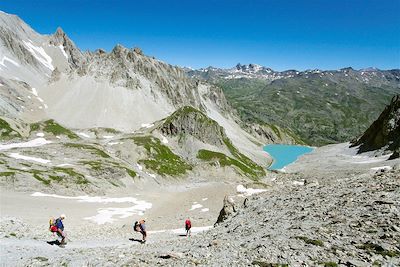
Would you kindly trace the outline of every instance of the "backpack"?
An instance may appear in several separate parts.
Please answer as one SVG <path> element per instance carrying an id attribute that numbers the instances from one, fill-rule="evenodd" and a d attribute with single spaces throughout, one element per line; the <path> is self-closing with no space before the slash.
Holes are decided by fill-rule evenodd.
<path id="1" fill-rule="evenodd" d="M 135 221 L 134 226 L 134 231 L 137 231 L 138 232 L 140 228 L 139 226 L 139 222 L 137 221 Z"/>
<path id="2" fill-rule="evenodd" d="M 58 230 L 57 226 L 56 225 L 56 221 L 52 216 L 49 221 L 49 231 L 52 232 L 57 232 Z"/>

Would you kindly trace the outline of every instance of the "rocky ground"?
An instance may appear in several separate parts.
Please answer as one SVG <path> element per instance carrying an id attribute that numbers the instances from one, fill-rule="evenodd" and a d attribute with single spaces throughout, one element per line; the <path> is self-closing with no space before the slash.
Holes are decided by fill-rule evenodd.
<path id="1" fill-rule="evenodd" d="M 222 207 L 222 199 L 225 194 L 230 194 L 235 206 L 228 208 L 232 213 L 226 220 L 207 231 L 201 232 L 207 228 L 196 228 L 197 233 L 189 238 L 182 236 L 184 229 L 167 231 L 163 230 L 179 228 L 182 218 L 157 218 L 155 213 L 152 214 L 152 220 L 158 220 L 158 226 L 171 219 L 179 224 L 156 228 L 152 225 L 154 231 L 149 233 L 149 242 L 144 245 L 128 239 L 141 237 L 131 232 L 130 227 L 122 222 L 103 226 L 95 226 L 83 224 L 82 228 L 70 227 L 81 234 L 71 234 L 71 240 L 64 249 L 44 243 L 49 239 L 49 234 L 44 230 L 46 226 L 32 226 L 29 219 L 2 216 L 0 225 L 1 235 L 1 261 L 7 265 L 30 266 L 57 265 L 70 266 L 189 266 L 193 265 L 208 266 L 277 266 L 286 264 L 292 266 L 398 266 L 400 262 L 400 172 L 398 159 L 367 164 L 351 173 L 349 163 L 347 169 L 338 164 L 336 171 L 331 170 L 324 172 L 318 169 L 314 172 L 270 173 L 263 182 L 269 185 L 266 191 L 250 196 L 239 196 L 232 184 L 224 191 L 211 193 L 217 201 L 213 202 L 211 216 L 200 225 L 196 224 L 199 217 L 194 217 L 195 226 L 210 226 L 218 216 L 218 206 Z M 193 191 L 185 197 L 199 198 L 212 187 L 202 191 Z M 179 207 L 180 200 L 167 204 L 171 212 Z M 294 165 L 309 162 L 306 157 L 316 156 L 312 154 L 304 157 Z M 380 168 L 385 164 L 390 168 Z M 177 217 L 187 215 L 180 213 Z"/>

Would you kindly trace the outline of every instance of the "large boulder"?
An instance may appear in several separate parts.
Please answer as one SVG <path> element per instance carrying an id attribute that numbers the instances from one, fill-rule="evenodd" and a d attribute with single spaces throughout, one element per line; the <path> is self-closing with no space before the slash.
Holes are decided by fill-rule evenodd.
<path id="1" fill-rule="evenodd" d="M 236 212 L 235 205 L 233 200 L 227 196 L 226 195 L 223 201 L 223 207 L 220 212 L 220 213 L 216 222 L 216 224 L 220 223 L 224 221 L 230 216 Z"/>

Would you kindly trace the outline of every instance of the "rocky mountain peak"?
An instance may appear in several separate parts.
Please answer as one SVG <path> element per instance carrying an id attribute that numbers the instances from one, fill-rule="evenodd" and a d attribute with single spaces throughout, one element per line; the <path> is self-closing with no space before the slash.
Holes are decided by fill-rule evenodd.
<path id="1" fill-rule="evenodd" d="M 58 27 L 55 33 L 54 34 L 55 36 L 59 36 L 63 38 L 64 38 L 66 34 L 65 33 L 61 27 Z"/>
<path id="2" fill-rule="evenodd" d="M 80 66 L 85 60 L 83 55 L 81 51 L 78 49 L 74 43 L 63 30 L 61 27 L 58 27 L 55 33 L 51 36 L 49 41 L 51 45 L 58 46 L 63 49 L 68 59 L 68 61 L 71 66 L 71 67 L 76 68 Z"/>
<path id="3" fill-rule="evenodd" d="M 224 145 L 224 139 L 227 138 L 223 129 L 217 122 L 211 119 L 206 115 L 202 112 L 190 106 L 184 106 L 176 111 L 170 116 L 165 120 L 160 129 L 163 134 L 169 136 L 176 136 L 181 134 L 185 134 L 190 135 L 198 139 L 202 142 L 218 146 Z"/>
<path id="4" fill-rule="evenodd" d="M 140 55 L 143 55 L 143 53 L 142 49 L 138 47 L 134 47 L 133 50 L 134 52 Z"/>

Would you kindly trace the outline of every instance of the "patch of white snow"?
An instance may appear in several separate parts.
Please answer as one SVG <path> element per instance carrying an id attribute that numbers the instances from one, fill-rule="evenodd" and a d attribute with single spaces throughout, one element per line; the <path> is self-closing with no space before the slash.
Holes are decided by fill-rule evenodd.
<path id="1" fill-rule="evenodd" d="M 19 143 L 1 144 L 0 145 L 0 150 L 6 150 L 14 148 L 20 148 L 35 147 L 42 146 L 53 142 L 47 140 L 43 138 L 37 138 L 26 142 Z"/>
<path id="2" fill-rule="evenodd" d="M 264 189 L 260 189 L 246 188 L 242 185 L 238 185 L 236 189 L 237 189 L 237 192 L 245 196 L 250 196 L 254 194 L 258 194 L 259 193 L 267 191 Z"/>
<path id="3" fill-rule="evenodd" d="M 42 47 L 38 47 L 34 45 L 29 41 L 30 42 L 23 41 L 25 45 L 27 48 L 36 59 L 46 67 L 50 69 L 52 71 L 54 70 L 54 66 L 52 64 L 52 59 L 45 51 Z"/>
<path id="4" fill-rule="evenodd" d="M 200 204 L 195 204 L 193 205 L 192 206 L 190 210 L 191 211 L 196 209 L 204 207 Z"/>
<path id="5" fill-rule="evenodd" d="M 9 156 L 14 158 L 17 159 L 22 159 L 22 160 L 38 162 L 43 164 L 47 164 L 51 162 L 52 161 L 40 158 L 32 157 L 21 155 L 18 153 L 10 153 Z"/>

